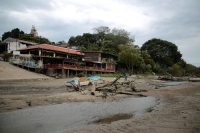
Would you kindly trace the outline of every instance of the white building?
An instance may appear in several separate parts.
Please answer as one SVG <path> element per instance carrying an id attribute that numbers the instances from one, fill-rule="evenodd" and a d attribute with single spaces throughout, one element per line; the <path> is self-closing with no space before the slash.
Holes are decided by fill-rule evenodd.
<path id="1" fill-rule="evenodd" d="M 1 51 L 1 53 L 2 53 L 6 51 L 9 53 L 12 51 L 15 51 L 19 49 L 26 48 L 29 46 L 33 46 L 38 44 L 36 43 L 35 43 L 23 40 L 12 38 L 10 37 L 6 39 L 1 43 L 0 47 Z"/>

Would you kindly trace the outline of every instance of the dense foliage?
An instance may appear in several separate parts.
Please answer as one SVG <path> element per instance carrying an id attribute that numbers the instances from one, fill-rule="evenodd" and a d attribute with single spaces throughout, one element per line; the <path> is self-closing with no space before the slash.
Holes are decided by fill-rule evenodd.
<path id="1" fill-rule="evenodd" d="M 83 33 L 83 35 L 77 35 L 75 38 L 74 36 L 70 37 L 69 42 L 68 40 L 69 46 L 74 46 L 78 47 L 78 49 L 85 51 L 99 51 L 106 52 L 111 54 L 115 54 L 117 55 L 119 51 L 118 46 L 120 44 L 130 44 L 134 42 L 134 37 L 132 37 L 131 38 L 130 33 L 123 29 L 117 29 L 115 28 L 111 30 L 110 29 L 109 27 L 102 26 L 100 27 L 92 29 L 94 30 L 94 34 L 88 33 Z"/>
<path id="2" fill-rule="evenodd" d="M 17 28 L 14 29 L 10 31 L 6 32 L 4 32 L 4 34 L 2 36 L 2 41 L 9 37 L 15 38 L 18 39 L 24 34 L 24 32 Z"/>
<path id="3" fill-rule="evenodd" d="M 134 67 L 138 67 L 136 66 L 140 65 L 141 62 L 143 62 L 143 60 L 141 56 L 140 51 L 139 49 L 135 48 L 134 47 L 129 45 L 124 45 L 123 44 L 119 45 L 119 47 L 120 51 L 118 55 L 119 61 L 120 62 L 126 65 L 127 68 L 129 73 L 132 73 L 130 74 L 134 73 Z"/>
<path id="4" fill-rule="evenodd" d="M 178 49 L 176 45 L 170 42 L 163 40 L 154 38 L 144 43 L 141 48 L 141 51 L 147 51 L 147 52 L 151 57 L 154 61 L 165 67 L 170 67 L 174 64 L 180 61 L 182 56 Z"/>
<path id="5" fill-rule="evenodd" d="M 20 30 L 21 29 L 16 28 L 10 31 L 6 32 L 4 32 L 4 34 L 2 36 L 2 40 L 4 40 L 9 37 L 16 38 L 16 39 L 20 39 L 32 42 L 39 43 L 39 44 L 44 43 L 50 44 L 51 42 L 46 38 L 39 36 L 35 36 L 32 34 L 27 34 Z"/>
<path id="6" fill-rule="evenodd" d="M 40 44 L 45 44 L 43 43 L 47 44 L 50 44 L 51 42 L 46 38 L 39 36 L 35 36 L 32 34 L 24 34 L 19 38 L 22 40 L 24 40 L 37 43 Z"/>
<path id="7" fill-rule="evenodd" d="M 9 61 L 9 60 L 12 56 L 12 54 L 13 53 L 3 52 L 3 56 L 2 56 L 4 61 Z"/>

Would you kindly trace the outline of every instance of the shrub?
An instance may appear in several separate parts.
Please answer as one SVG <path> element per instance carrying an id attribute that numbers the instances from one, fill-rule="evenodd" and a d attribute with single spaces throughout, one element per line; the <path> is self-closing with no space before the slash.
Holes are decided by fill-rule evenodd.
<path id="1" fill-rule="evenodd" d="M 169 68 L 169 73 L 173 75 L 173 76 L 177 76 L 178 77 L 182 76 L 183 72 L 182 68 L 177 64 L 174 64 L 173 66 Z"/>
<path id="2" fill-rule="evenodd" d="M 77 76 L 80 77 L 85 77 L 87 75 L 83 72 L 80 72 L 80 74 L 79 72 Z"/>
<path id="3" fill-rule="evenodd" d="M 4 61 L 10 61 L 8 60 L 12 57 L 12 53 L 4 52 L 3 53 L 3 57 Z"/>

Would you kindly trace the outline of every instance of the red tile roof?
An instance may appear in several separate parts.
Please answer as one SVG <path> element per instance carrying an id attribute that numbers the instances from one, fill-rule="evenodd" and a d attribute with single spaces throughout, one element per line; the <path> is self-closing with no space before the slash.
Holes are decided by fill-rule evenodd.
<path id="1" fill-rule="evenodd" d="M 45 44 L 39 44 L 41 45 L 30 46 L 26 48 L 20 49 L 17 51 L 24 51 L 34 49 L 43 49 L 53 51 L 55 51 L 67 53 L 80 55 L 84 55 L 84 53 L 82 53 L 78 50 L 66 48 L 61 47 L 53 45 Z"/>

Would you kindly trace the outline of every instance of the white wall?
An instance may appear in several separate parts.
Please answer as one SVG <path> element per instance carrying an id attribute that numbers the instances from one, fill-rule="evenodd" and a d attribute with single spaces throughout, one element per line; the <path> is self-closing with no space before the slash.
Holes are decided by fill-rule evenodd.
<path id="1" fill-rule="evenodd" d="M 10 50 L 14 51 L 13 50 L 23 49 L 21 48 L 26 48 L 28 47 L 24 44 L 22 44 L 18 42 L 10 42 L 8 45 L 8 50 L 7 48 L 8 52 Z"/>

